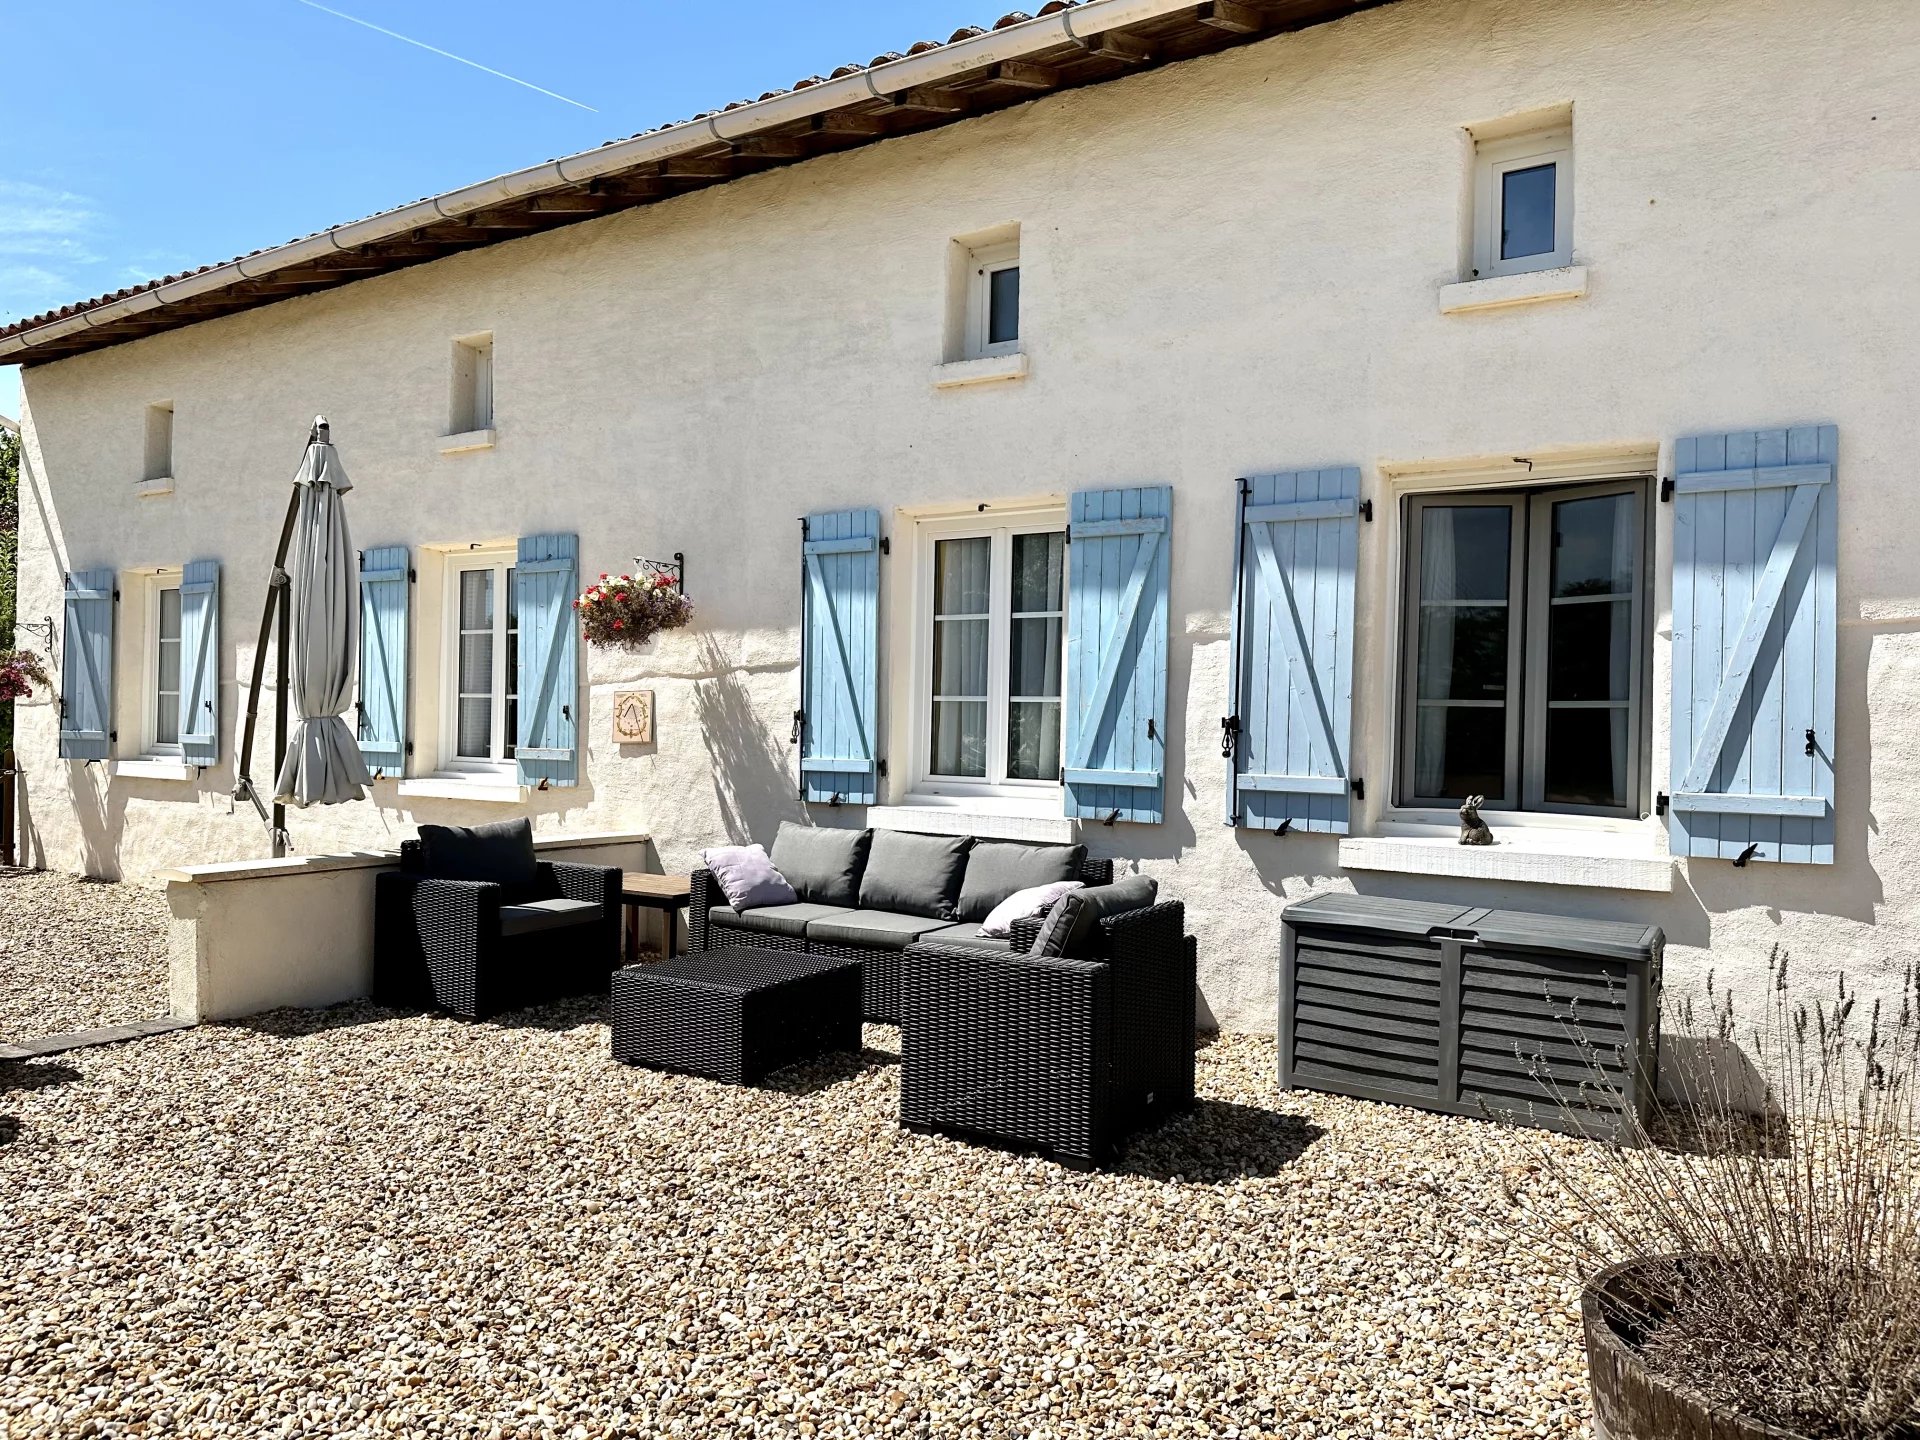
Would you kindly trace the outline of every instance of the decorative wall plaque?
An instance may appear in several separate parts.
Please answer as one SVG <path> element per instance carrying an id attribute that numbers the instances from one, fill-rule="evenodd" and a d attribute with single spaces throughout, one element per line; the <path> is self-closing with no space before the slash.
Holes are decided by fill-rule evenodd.
<path id="1" fill-rule="evenodd" d="M 622 691 L 615 694 L 613 716 L 613 737 L 616 744 L 651 744 L 654 740 L 654 693 L 650 691 Z"/>

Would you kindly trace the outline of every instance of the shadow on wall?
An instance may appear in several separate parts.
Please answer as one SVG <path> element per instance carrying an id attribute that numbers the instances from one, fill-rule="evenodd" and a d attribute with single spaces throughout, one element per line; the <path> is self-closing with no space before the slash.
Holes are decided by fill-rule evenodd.
<path id="1" fill-rule="evenodd" d="M 731 843 L 769 842 L 781 819 L 807 819 L 798 797 L 784 740 L 767 726 L 755 709 L 736 662 L 712 635 L 701 638 L 702 666 L 709 676 L 693 683 L 694 703 L 704 745 L 712 763 L 712 784 L 725 835 Z"/>

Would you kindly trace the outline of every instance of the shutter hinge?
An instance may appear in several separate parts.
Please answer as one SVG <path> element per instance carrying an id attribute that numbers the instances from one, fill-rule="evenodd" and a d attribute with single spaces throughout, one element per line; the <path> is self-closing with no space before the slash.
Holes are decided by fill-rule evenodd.
<path id="1" fill-rule="evenodd" d="M 1350 782 L 1351 795 L 1355 798 L 1365 800 L 1365 783 L 1363 778 L 1355 777 Z"/>
<path id="2" fill-rule="evenodd" d="M 1222 733 L 1221 752 L 1223 757 L 1231 758 L 1235 751 L 1240 730 L 1240 718 L 1237 714 L 1221 718 Z"/>
<path id="3" fill-rule="evenodd" d="M 1374 507 L 1371 498 L 1360 502 L 1358 512 L 1363 521 L 1367 523 L 1372 523 L 1374 518 Z"/>
<path id="4" fill-rule="evenodd" d="M 1235 479 L 1235 484 L 1240 495 L 1245 496 L 1251 494 L 1251 488 L 1250 481 L 1244 477 L 1240 477 Z"/>
<path id="5" fill-rule="evenodd" d="M 891 551 L 890 542 L 890 537 L 882 536 L 879 541 L 879 549 L 881 554 L 890 556 Z"/>
<path id="6" fill-rule="evenodd" d="M 1670 804 L 1670 797 L 1666 791 L 1657 792 L 1655 806 L 1655 815 L 1664 817 L 1668 813 Z"/>
<path id="7" fill-rule="evenodd" d="M 1065 531 L 1065 544 L 1070 546 L 1072 542 L 1072 527 L 1070 522 Z"/>
<path id="8" fill-rule="evenodd" d="M 1671 503 L 1675 493 L 1676 483 L 1673 477 L 1665 477 L 1661 480 L 1660 489 L 1660 503 Z"/>
<path id="9" fill-rule="evenodd" d="M 366 568 L 366 552 L 363 550 L 357 552 L 357 568 L 362 571 Z"/>
<path id="10" fill-rule="evenodd" d="M 804 709 L 796 709 L 793 713 L 793 720 L 789 743 L 796 744 L 801 742 L 805 716 Z"/>
<path id="11" fill-rule="evenodd" d="M 414 568 L 410 566 L 407 573 L 409 583 L 417 583 L 417 572 Z"/>
<path id="12" fill-rule="evenodd" d="M 109 730 L 108 735 L 110 741 L 117 742 L 117 730 Z"/>

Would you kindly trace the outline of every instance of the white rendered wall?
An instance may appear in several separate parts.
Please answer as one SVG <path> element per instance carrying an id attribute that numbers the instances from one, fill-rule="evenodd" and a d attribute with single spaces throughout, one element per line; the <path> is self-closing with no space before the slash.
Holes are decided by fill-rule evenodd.
<path id="1" fill-rule="evenodd" d="M 588 574 L 683 549 L 700 622 L 640 654 L 592 653 L 583 784 L 530 797 L 541 830 L 647 829 L 669 871 L 720 837 L 764 838 L 793 815 L 800 513 L 873 503 L 905 534 L 897 509 L 1160 482 L 1175 486 L 1168 823 L 1085 832 L 1096 851 L 1134 858 L 1190 908 L 1208 1011 L 1229 1026 L 1271 1027 L 1280 906 L 1322 887 L 1650 919 L 1669 930 L 1677 975 L 1751 976 L 1777 941 L 1814 966 L 1883 987 L 1920 948 L 1920 566 L 1915 558 L 1920 202 L 1920 11 L 1907 0 L 1843 0 L 1810 26 L 1797 0 L 1405 0 L 1337 23 L 896 142 L 26 372 L 20 615 L 58 614 L 62 568 L 224 561 L 224 723 L 234 734 L 264 571 L 308 420 L 325 411 L 357 487 L 349 500 L 356 541 L 415 548 L 417 693 L 432 694 L 441 546 L 577 530 Z M 1388 776 L 1394 472 L 1424 463 L 1605 451 L 1661 455 L 1683 433 L 1818 422 L 1840 426 L 1839 863 L 1824 867 L 1679 863 L 1669 894 L 1341 869 L 1333 837 L 1241 835 L 1220 824 L 1234 477 L 1260 470 L 1357 463 L 1380 518 L 1361 530 L 1355 772 Z M 1570 101 L 1576 118 L 1575 262 L 1590 268 L 1585 298 L 1481 313 L 1440 314 L 1439 289 L 1461 278 L 1470 124 Z M 227 803 L 235 742 L 198 784 L 132 779 L 55 761 L 52 708 L 19 713 L 35 861 L 140 880 L 161 868 L 264 854 L 259 826 Z M 1020 224 L 1027 379 L 939 391 L 949 238 Z M 419 821 L 497 819 L 500 807 L 399 797 L 391 780 L 366 805 L 293 817 L 306 851 L 391 846 Z M 443 457 L 451 338 L 495 335 L 497 447 Z M 175 493 L 137 501 L 145 405 L 176 404 Z M 657 692 L 657 746 L 610 745 L 611 693 L 639 683 Z M 1655 641 L 1656 783 L 1666 774 L 1665 613 Z M 906 707 L 888 705 L 889 752 L 906 770 Z M 1374 830 L 1390 787 L 1372 783 L 1355 833 Z M 885 604 L 905 613 L 897 543 Z M 414 727 L 425 749 L 437 728 L 423 706 Z"/>

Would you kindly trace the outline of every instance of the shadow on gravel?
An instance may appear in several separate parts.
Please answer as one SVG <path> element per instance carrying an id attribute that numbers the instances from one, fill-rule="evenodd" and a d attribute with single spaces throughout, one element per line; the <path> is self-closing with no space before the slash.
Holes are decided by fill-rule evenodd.
<path id="1" fill-rule="evenodd" d="M 32 1091 L 72 1082 L 82 1079 L 81 1072 L 64 1063 L 26 1060 L 22 1061 L 0 1061 L 0 1093 L 15 1091 Z"/>
<path id="2" fill-rule="evenodd" d="M 1113 1173 L 1195 1185 L 1221 1184 L 1248 1178 L 1265 1178 L 1285 1174 L 1326 1131 L 1302 1118 L 1229 1102 L 1200 1099 L 1193 1110 L 1134 1140 Z"/>
<path id="3" fill-rule="evenodd" d="M 785 1068 L 766 1077 L 760 1088 L 790 1095 L 811 1095 L 866 1074 L 899 1064 L 899 1055 L 869 1047 L 857 1052 L 837 1052 Z"/>
<path id="4" fill-rule="evenodd" d="M 368 1000 L 357 1000 L 324 1009 L 308 1010 L 290 1009 L 216 1023 L 219 1027 L 248 1031 L 272 1038 L 301 1039 L 356 1027 L 422 1018 L 453 1026 L 541 1030 L 557 1034 L 587 1025 L 607 1023 L 606 995 L 591 995 L 527 1009 L 508 1011 L 477 1022 L 418 1007 L 387 1007 Z"/>
<path id="5" fill-rule="evenodd" d="M 21 1127 L 17 1118 L 10 1116 L 0 1116 L 0 1145 L 12 1144 L 18 1137 Z"/>

